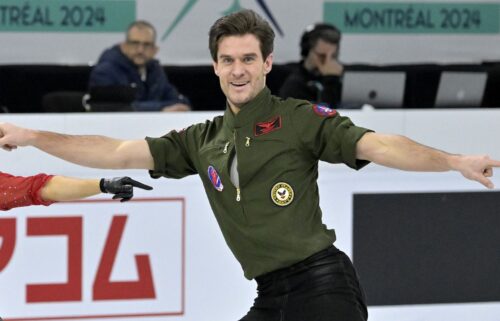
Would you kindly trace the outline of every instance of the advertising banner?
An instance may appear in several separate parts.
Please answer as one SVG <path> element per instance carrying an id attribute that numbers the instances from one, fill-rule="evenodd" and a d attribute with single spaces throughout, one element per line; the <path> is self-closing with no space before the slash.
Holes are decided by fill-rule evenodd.
<path id="1" fill-rule="evenodd" d="M 499 20 L 500 0 L 464 1 L 415 1 L 405 0 L 383 1 L 347 1 L 325 0 L 299 1 L 276 0 L 101 0 L 0 0 L 0 39 L 5 45 L 0 48 L 0 64 L 94 64 L 103 50 L 124 40 L 126 27 L 133 21 L 137 19 L 150 21 L 157 29 L 158 58 L 163 64 L 174 65 L 211 64 L 208 48 L 208 32 L 211 25 L 222 16 L 245 8 L 252 9 L 268 21 L 276 34 L 274 60 L 277 64 L 300 60 L 299 40 L 306 27 L 317 22 L 328 22 L 337 25 L 343 32 L 340 60 L 346 63 L 387 64 L 437 62 L 445 63 L 490 61 L 499 59 L 500 45 Z"/>

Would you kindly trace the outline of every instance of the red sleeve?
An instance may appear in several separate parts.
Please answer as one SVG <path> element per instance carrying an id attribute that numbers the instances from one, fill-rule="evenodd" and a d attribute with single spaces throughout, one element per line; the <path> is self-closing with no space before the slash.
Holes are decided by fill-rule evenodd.
<path id="1" fill-rule="evenodd" d="M 52 175 L 42 174 L 26 177 L 12 175 L 0 172 L 0 210 L 8 210 L 12 208 L 33 205 L 43 205 L 47 206 L 55 202 L 52 201 L 46 201 L 41 198 L 41 190 L 45 184 L 54 176 Z"/>

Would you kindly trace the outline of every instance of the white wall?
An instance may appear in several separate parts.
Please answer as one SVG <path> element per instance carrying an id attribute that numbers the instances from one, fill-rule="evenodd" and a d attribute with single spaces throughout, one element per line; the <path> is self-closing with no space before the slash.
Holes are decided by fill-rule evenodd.
<path id="1" fill-rule="evenodd" d="M 0 170 L 20 175 L 28 175 L 41 172 L 90 177 L 129 175 L 153 186 L 154 190 L 150 192 L 136 191 L 137 202 L 123 203 L 101 202 L 57 204 L 50 207 L 21 208 L 0 214 L 0 219 L 15 219 L 17 224 L 16 248 L 10 262 L 0 274 L 0 316 L 18 318 L 112 316 L 119 319 L 121 315 L 144 315 L 130 320 L 162 320 L 209 321 L 236 320 L 246 313 L 254 298 L 255 284 L 244 279 L 241 269 L 225 244 L 209 206 L 198 178 L 192 177 L 181 180 L 151 180 L 144 170 L 117 171 L 90 169 L 66 163 L 28 146 L 9 153 L 0 151 Z M 500 148 L 496 138 L 500 136 L 500 110 L 475 110 L 350 111 L 346 113 L 359 125 L 383 132 L 405 134 L 422 143 L 455 153 L 487 153 L 500 160 Z M 352 194 L 358 192 L 411 191 L 481 191 L 485 189 L 477 183 L 465 180 L 458 173 L 407 173 L 371 165 L 357 173 L 343 166 L 321 164 L 319 182 L 323 197 L 321 202 L 326 224 L 336 229 L 338 237 L 337 246 L 350 255 L 352 250 Z M 212 113 L 166 114 L 117 113 L 113 114 L 53 115 L 3 115 L 0 120 L 28 127 L 74 134 L 100 134 L 126 139 L 161 135 L 172 129 L 180 129 L 190 124 L 214 117 Z M 61 237 L 31 236 L 27 234 L 28 217 L 83 217 L 83 260 L 82 299 L 74 302 L 26 303 L 26 284 L 61 283 L 66 282 L 66 240 Z M 128 219 L 111 278 L 112 281 L 132 281 L 138 278 L 133 256 L 137 254 L 149 254 L 157 295 L 155 299 L 116 300 L 96 301 L 92 299 L 92 284 L 112 217 L 118 215 L 127 215 Z M 370 308 L 370 320 L 381 321 L 437 320 L 488 321 L 498 320 L 500 303 L 445 304 Z M 182 222 L 182 203 L 182 199 L 185 203 L 185 226 Z M 168 316 L 144 316 L 156 313 L 172 313 Z M 500 179 L 493 177 L 494 182 L 500 189 Z M 180 255 L 185 241 L 185 259 Z"/>

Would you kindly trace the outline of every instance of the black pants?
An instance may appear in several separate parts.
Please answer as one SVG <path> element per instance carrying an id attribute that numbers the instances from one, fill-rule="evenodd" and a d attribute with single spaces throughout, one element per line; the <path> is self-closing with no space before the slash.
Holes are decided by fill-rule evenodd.
<path id="1" fill-rule="evenodd" d="M 357 275 L 351 261 L 347 255 L 333 246 L 317 253 L 303 261 L 284 269 L 272 272 L 256 278 L 258 295 L 248 314 L 239 321 L 365 321 L 368 317 L 364 294 L 360 286 Z"/>

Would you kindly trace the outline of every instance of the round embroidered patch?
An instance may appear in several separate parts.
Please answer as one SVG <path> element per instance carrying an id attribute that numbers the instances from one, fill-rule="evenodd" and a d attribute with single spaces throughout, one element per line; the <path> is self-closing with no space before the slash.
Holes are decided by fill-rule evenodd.
<path id="1" fill-rule="evenodd" d="M 324 117 L 331 117 L 337 114 L 337 112 L 336 110 L 329 107 L 328 105 L 314 104 L 313 107 L 314 112 L 318 115 Z"/>
<path id="2" fill-rule="evenodd" d="M 219 192 L 223 190 L 223 188 L 224 188 L 219 175 L 213 166 L 210 165 L 208 168 L 208 174 L 209 178 L 213 185 L 215 189 L 219 191 Z"/>
<path id="3" fill-rule="evenodd" d="M 274 185 L 271 190 L 271 198 L 274 203 L 279 206 L 286 206 L 290 204 L 293 200 L 294 196 L 294 192 L 291 186 L 288 184 L 284 182 L 279 182 Z"/>

